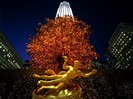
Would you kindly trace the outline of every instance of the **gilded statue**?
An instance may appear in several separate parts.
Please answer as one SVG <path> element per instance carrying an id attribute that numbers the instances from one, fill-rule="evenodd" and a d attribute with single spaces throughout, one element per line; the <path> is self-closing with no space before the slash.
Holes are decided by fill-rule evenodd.
<path id="1" fill-rule="evenodd" d="M 87 77 L 91 76 L 91 75 L 96 73 L 97 71 L 98 70 L 94 69 L 90 72 L 85 74 L 86 73 L 83 73 L 80 69 L 79 71 L 78 67 L 80 64 L 81 63 L 77 60 L 74 61 L 74 66 L 71 66 L 67 65 L 68 59 L 68 57 L 67 56 L 63 56 L 64 60 L 63 66 L 62 66 L 64 70 L 65 71 L 61 71 L 57 74 L 51 69 L 49 69 L 45 71 L 45 75 L 41 75 L 33 74 L 33 77 L 41 79 L 41 80 L 38 81 L 37 85 L 38 85 L 42 87 L 38 88 L 37 92 L 39 93 L 41 91 L 46 89 L 49 90 L 54 90 L 58 91 L 62 89 L 65 85 L 67 85 L 72 82 L 73 79 L 78 76 Z"/>

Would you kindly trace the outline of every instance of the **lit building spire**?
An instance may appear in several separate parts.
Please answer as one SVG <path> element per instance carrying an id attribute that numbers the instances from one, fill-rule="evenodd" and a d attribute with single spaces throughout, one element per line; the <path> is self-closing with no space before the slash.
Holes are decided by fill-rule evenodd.
<path id="1" fill-rule="evenodd" d="M 73 17 L 72 9 L 71 8 L 69 2 L 64 1 L 62 2 L 61 2 L 57 11 L 55 19 L 57 17 L 62 17 L 69 16 Z"/>

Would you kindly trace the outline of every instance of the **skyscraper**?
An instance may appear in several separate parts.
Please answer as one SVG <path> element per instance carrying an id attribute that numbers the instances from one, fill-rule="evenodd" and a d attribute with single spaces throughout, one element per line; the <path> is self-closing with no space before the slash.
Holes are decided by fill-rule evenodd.
<path id="1" fill-rule="evenodd" d="M 121 23 L 117 26 L 117 27 L 114 33 L 108 43 L 109 44 L 107 52 L 107 59 L 111 66 L 111 68 L 120 69 L 124 69 L 128 68 L 128 67 L 133 65 L 133 24 Z"/>
<path id="2" fill-rule="evenodd" d="M 4 35 L 0 32 L 0 68 L 5 69 L 16 69 L 21 67 L 23 63 L 22 59 L 21 58 L 10 43 Z"/>
<path id="3" fill-rule="evenodd" d="M 62 2 L 61 2 L 57 11 L 55 19 L 57 17 L 62 17 L 69 16 L 73 17 L 73 13 L 71 8 L 69 2 L 64 1 Z"/>

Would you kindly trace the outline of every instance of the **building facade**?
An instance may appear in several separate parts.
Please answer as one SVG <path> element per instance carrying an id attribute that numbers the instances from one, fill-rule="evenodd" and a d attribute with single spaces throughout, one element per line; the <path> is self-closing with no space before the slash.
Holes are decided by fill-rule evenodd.
<path id="1" fill-rule="evenodd" d="M 10 43 L 7 39 L 2 33 L 1 31 L 0 34 L 0 68 L 3 69 L 16 69 L 21 68 L 21 67 L 23 63 L 22 59 L 21 58 Z"/>
<path id="2" fill-rule="evenodd" d="M 64 1 L 62 2 L 61 2 L 57 11 L 56 16 L 55 18 L 59 17 L 72 16 L 70 17 L 74 18 L 72 10 L 70 6 L 69 2 Z"/>
<path id="3" fill-rule="evenodd" d="M 109 63 L 112 69 L 125 69 L 129 67 L 129 66 L 133 66 L 133 24 L 124 23 L 120 23 L 117 27 L 114 33 L 108 43 L 108 47 L 106 55 L 107 56 L 107 60 Z"/>

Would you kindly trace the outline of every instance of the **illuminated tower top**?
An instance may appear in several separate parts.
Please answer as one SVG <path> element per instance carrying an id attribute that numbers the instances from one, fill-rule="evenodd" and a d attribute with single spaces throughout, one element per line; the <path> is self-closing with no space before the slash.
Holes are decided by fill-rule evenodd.
<path id="1" fill-rule="evenodd" d="M 64 1 L 62 2 L 61 2 L 57 11 L 55 19 L 57 17 L 62 17 L 69 16 L 73 17 L 72 9 L 71 8 L 69 2 Z"/>

